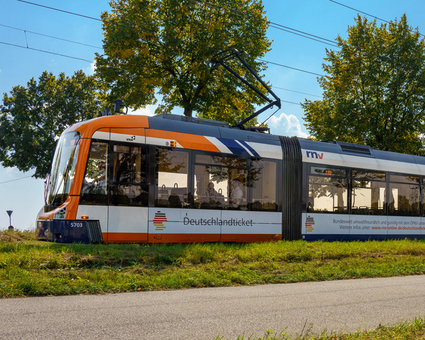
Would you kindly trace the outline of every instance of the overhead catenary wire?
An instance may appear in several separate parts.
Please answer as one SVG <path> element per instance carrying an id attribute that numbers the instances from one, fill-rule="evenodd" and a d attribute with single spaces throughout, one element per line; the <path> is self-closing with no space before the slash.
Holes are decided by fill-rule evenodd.
<path id="1" fill-rule="evenodd" d="M 314 35 L 298 30 L 290 28 L 290 27 L 270 22 L 274 25 L 279 29 L 284 30 L 288 32 L 318 41 L 336 45 L 336 43 L 331 40 Z M 39 6 L 45 8 L 62 12 L 69 14 L 91 19 L 101 21 L 101 19 L 73 12 L 67 11 L 52 7 L 39 4 L 24 0 L 17 0 L 17 1 L 33 5 Z M 309 71 L 296 68 L 264 60 L 261 61 L 272 64 L 278 66 L 295 70 L 319 76 L 323 76 L 323 75 Z M 204 4 L 211 6 L 220 8 L 225 10 L 237 12 L 237 10 L 232 10 L 219 5 L 213 4 L 206 1 L 192 0 L 190 1 L 194 2 Z M 302 35 L 301 34 L 309 35 L 309 37 Z M 10 27 L 11 26 L 1 25 L 2 26 Z M 100 47 L 95 47 L 100 49 Z M 239 13 L 238 14 L 243 15 Z"/>
<path id="2" fill-rule="evenodd" d="M 273 22 L 269 22 L 271 27 L 313 40 L 331 45 L 335 47 L 339 47 L 336 42 L 331 40 L 299 30 Z M 52 7 L 24 0 L 17 0 L 17 1 L 28 4 L 73 15 L 101 22 L 103 21 L 98 18 Z M 378 17 L 374 15 L 354 8 L 334 0 L 328 0 L 331 2 L 358 12 L 382 21 L 388 23 L 389 21 Z M 238 14 L 243 15 L 242 13 L 238 13 L 237 9 L 231 9 L 206 1 L 192 0 L 190 1 L 234 12 Z M 319 76 L 323 76 L 323 75 L 308 71 L 287 66 L 276 63 L 263 60 L 264 62 L 291 69 Z M 51 36 L 47 36 L 53 38 L 89 46 L 101 49 L 100 47 L 94 46 Z M 39 33 L 33 32 L 27 30 L 28 33 L 43 35 Z M 34 49 L 41 52 L 52 53 L 52 52 Z M 71 57 L 72 58 L 87 61 L 86 59 Z M 14 44 L 7 44 L 13 46 L 22 47 Z M 13 27 L 0 24 L 2 26 L 12 28 Z"/>
<path id="3" fill-rule="evenodd" d="M 72 56 L 53 52 L 34 48 L 9 43 L 0 41 L 0 44 L 26 49 L 41 52 L 51 54 L 64 57 L 78 60 L 83 61 L 90 63 L 94 62 L 93 61 L 82 58 Z M 323 75 L 305 70 L 300 69 L 291 67 L 289 66 L 276 63 L 269 61 L 258 59 L 259 61 L 285 68 L 291 69 L 302 72 L 319 76 L 323 76 Z"/>
<path id="4" fill-rule="evenodd" d="M 14 179 L 6 181 L 0 182 L 0 184 L 4 184 L 12 182 L 21 180 L 26 179 L 34 176 L 24 176 L 26 177 L 18 178 L 19 179 Z"/>
<path id="5" fill-rule="evenodd" d="M 335 47 L 339 47 L 335 41 L 328 39 L 299 30 L 273 22 L 269 21 L 269 26 L 273 28 L 277 29 L 296 35 L 312 40 L 323 43 L 331 45 Z M 219 5 L 211 3 L 207 1 L 195 0 L 190 0 L 190 1 L 221 9 L 234 13 L 241 16 L 245 16 L 245 14 L 240 12 L 236 9 L 232 9 Z"/>
<path id="6" fill-rule="evenodd" d="M 0 45 L 1 44 L 17 47 L 36 51 L 55 55 L 78 60 L 83 61 L 90 63 L 92 63 L 92 61 L 80 58 L 62 54 L 52 52 L 23 46 L 18 45 L 14 44 L 5 43 L 0 41 Z M 311 96 L 319 97 L 319 96 L 301 92 L 277 87 L 273 88 L 285 90 L 292 92 L 299 93 Z M 283 100 L 280 102 L 287 103 L 296 105 L 300 105 L 300 103 Z M 284 65 L 276 64 L 278 66 L 292 68 Z M 296 69 L 295 70 L 301 71 L 303 70 Z M 305 71 L 305 72 L 310 73 L 312 72 Z"/>
<path id="7" fill-rule="evenodd" d="M 380 18 L 372 14 L 367 13 L 363 11 L 359 10 L 344 4 L 336 1 L 334 0 L 328 0 L 331 2 L 341 6 L 352 10 L 365 15 L 376 19 L 386 23 L 389 24 L 390 22 L 390 21 Z M 418 32 L 421 36 L 425 36 L 425 35 L 422 34 Z"/>
<path id="8" fill-rule="evenodd" d="M 292 104 L 297 105 L 302 105 L 298 102 L 294 102 L 290 101 L 281 100 L 281 102 Z"/>
<path id="9" fill-rule="evenodd" d="M 331 40 L 314 35 L 282 25 L 276 23 L 270 22 L 271 26 L 280 30 L 293 34 L 335 46 L 337 44 Z M 24 0 L 17 0 L 17 1 L 28 4 L 73 15 L 98 21 L 101 21 L 101 19 L 77 13 L 39 4 Z M 0 42 L 2 44 L 22 48 L 26 48 L 30 50 L 41 52 L 87 62 L 92 63 L 93 61 L 64 54 L 34 48 L 26 47 L 15 44 Z M 47 37 L 87 46 L 99 49 L 103 49 L 100 47 L 91 45 L 66 39 L 26 30 L 1 24 L 0 25 L 1 26 L 22 31 Z M 297 71 L 322 77 L 324 75 L 313 72 L 281 64 L 275 62 L 257 59 L 258 60 L 265 63 Z M 221 6 L 197 0 L 190 0 L 199 3 L 204 3 L 210 6 L 219 7 L 226 10 L 231 10 Z M 288 102 L 287 103 L 298 105 L 300 103 Z M 297 90 L 292 92 L 298 92 Z M 305 93 L 303 94 L 310 95 Z"/>
<path id="10" fill-rule="evenodd" d="M 321 98 L 321 96 L 316 95 L 303 92 L 297 91 L 292 90 L 288 89 L 275 86 L 273 86 L 273 89 L 285 90 L 286 91 L 302 94 L 310 96 L 315 97 Z"/>
<path id="11" fill-rule="evenodd" d="M 19 28 L 2 24 L 0 24 L 0 26 L 24 32 L 25 34 L 28 33 L 50 38 L 63 41 L 72 43 L 85 46 L 94 48 L 102 50 L 102 48 L 101 47 L 88 44 L 79 42 L 72 40 L 62 38 L 44 34 Z M 27 44 L 28 46 L 28 41 Z"/>
<path id="12" fill-rule="evenodd" d="M 315 35 L 299 30 L 273 22 L 270 22 L 270 27 L 277 29 L 296 35 L 312 40 L 331 45 L 335 47 L 338 47 L 336 42 L 332 40 Z M 98 21 L 103 21 L 98 18 L 60 9 L 52 7 L 39 4 L 24 0 L 17 0 L 17 1 L 57 11 L 72 15 L 78 16 Z M 210 3 L 206 1 L 190 0 L 190 1 L 202 4 L 205 4 L 211 7 L 215 7 L 236 13 L 236 14 L 245 15 L 241 13 L 238 13 L 238 11 L 234 9 L 230 9 L 222 6 Z"/>
<path id="13" fill-rule="evenodd" d="M 259 61 L 274 65 L 281 67 L 290 69 L 306 73 L 314 75 L 321 77 L 325 76 L 324 75 L 309 71 L 297 68 L 292 67 L 285 65 L 273 62 L 264 60 L 262 59 L 256 59 Z"/>
<path id="14" fill-rule="evenodd" d="M 59 56 L 73 59 L 83 61 L 90 63 L 94 62 L 92 61 L 81 58 L 63 54 L 53 52 L 39 49 L 23 46 L 9 43 L 0 41 L 0 44 L 11 46 L 12 46 L 25 49 L 50 54 Z"/>
<path id="15" fill-rule="evenodd" d="M 337 43 L 334 41 L 314 35 L 298 30 L 285 26 L 276 23 L 270 22 L 270 27 L 277 29 L 296 35 L 315 41 L 333 46 L 334 47 L 339 47 Z"/>
<path id="16" fill-rule="evenodd" d="M 391 23 L 390 22 L 384 19 L 378 17 L 374 15 L 361 11 L 349 6 L 333 0 L 329 0 L 329 1 L 339 5 L 350 9 L 358 12 L 363 14 L 374 18 L 387 23 Z"/>
<path id="17" fill-rule="evenodd" d="M 61 40 L 77 44 L 93 47 L 99 49 L 103 48 L 96 46 L 74 41 L 53 36 L 43 34 L 14 27 L 6 25 L 0 24 L 1 26 L 17 30 L 21 30 L 21 31 L 40 35 L 55 39 Z M 0 44 L 8 45 L 17 47 L 24 48 L 41 52 L 48 53 L 70 58 L 84 61 L 92 63 L 92 61 L 85 59 L 71 56 L 52 52 L 47 51 L 28 47 L 28 42 L 27 47 L 9 43 L 4 42 L 0 42 Z M 319 76 L 323 76 L 323 75 L 309 71 L 284 65 L 277 63 L 260 59 L 256 59 L 259 61 L 285 68 L 291 69 L 302 72 Z"/>
<path id="18" fill-rule="evenodd" d="M 30 4 L 36 6 L 38 6 L 44 8 L 61 12 L 68 14 L 79 16 L 85 18 L 102 22 L 102 20 L 98 18 L 80 14 L 73 12 L 63 10 L 56 8 L 43 5 L 35 3 L 29 1 L 21 0 L 16 0 L 23 3 Z"/>

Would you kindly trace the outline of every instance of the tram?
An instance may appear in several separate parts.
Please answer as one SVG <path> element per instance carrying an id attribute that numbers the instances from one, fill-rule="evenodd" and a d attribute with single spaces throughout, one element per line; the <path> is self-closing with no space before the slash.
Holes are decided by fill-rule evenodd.
<path id="1" fill-rule="evenodd" d="M 278 240 L 354 240 L 404 238 L 423 238 L 425 234 L 425 202 L 424 197 L 425 157 L 379 151 L 366 146 L 337 142 L 319 142 L 296 137 L 286 137 L 231 127 L 226 123 L 168 114 L 153 116 L 119 115 L 100 117 L 73 125 L 62 134 L 58 142 L 46 191 L 46 203 L 37 216 L 36 238 L 59 242 L 154 243 L 231 242 L 262 242 Z"/>

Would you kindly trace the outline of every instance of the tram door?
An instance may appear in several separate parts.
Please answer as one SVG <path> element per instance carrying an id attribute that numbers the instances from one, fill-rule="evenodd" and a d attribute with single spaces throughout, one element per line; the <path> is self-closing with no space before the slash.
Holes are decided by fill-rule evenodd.
<path id="1" fill-rule="evenodd" d="M 147 242 L 148 224 L 148 193 L 146 145 L 145 132 L 143 128 L 111 128 L 110 133 L 109 172 L 110 175 L 108 193 L 108 223 L 107 242 L 140 243 Z"/>

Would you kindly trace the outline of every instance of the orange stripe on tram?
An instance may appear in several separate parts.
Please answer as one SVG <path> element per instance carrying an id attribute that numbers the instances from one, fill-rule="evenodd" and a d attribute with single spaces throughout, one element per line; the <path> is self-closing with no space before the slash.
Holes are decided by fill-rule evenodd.
<path id="1" fill-rule="evenodd" d="M 220 152 L 220 150 L 204 136 L 182 133 L 167 131 L 154 130 L 146 129 L 146 137 L 151 137 L 164 139 L 171 140 L 175 140 L 184 148 L 197 150 L 201 150 L 215 152 Z"/>
<path id="2" fill-rule="evenodd" d="M 105 232 L 107 233 L 102 233 L 103 237 L 105 243 L 146 243 L 148 239 L 147 233 L 132 233 L 118 232 L 114 233 L 110 232 Z"/>
<path id="3" fill-rule="evenodd" d="M 162 234 L 158 233 L 156 234 L 150 233 L 148 236 L 148 243 L 193 243 L 216 242 L 237 242 L 241 243 L 256 242 L 264 242 L 277 241 L 282 239 L 282 234 L 214 234 L 188 234 L 184 233 L 174 234 Z"/>

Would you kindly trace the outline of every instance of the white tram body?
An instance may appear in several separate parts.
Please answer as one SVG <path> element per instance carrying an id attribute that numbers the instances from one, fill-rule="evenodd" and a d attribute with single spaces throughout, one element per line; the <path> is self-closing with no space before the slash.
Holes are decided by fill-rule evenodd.
<path id="1" fill-rule="evenodd" d="M 306 141 L 301 141 L 302 148 L 304 177 L 303 188 L 307 206 L 302 215 L 302 238 L 309 240 L 316 240 L 320 239 L 331 240 L 337 239 L 348 240 L 382 239 L 393 238 L 422 238 L 425 233 L 424 201 L 423 192 L 423 181 L 425 173 L 425 158 L 411 155 L 388 152 L 372 149 L 366 146 L 338 143 L 329 143 Z M 315 190 L 324 186 L 319 180 L 329 181 L 328 185 L 332 187 L 328 195 L 322 195 Z M 320 170 L 325 168 L 325 172 L 320 174 Z"/>
<path id="2" fill-rule="evenodd" d="M 73 125 L 63 133 L 57 145 L 47 190 L 47 203 L 37 216 L 37 238 L 60 242 L 157 243 L 224 242 L 261 242 L 285 239 L 326 240 L 349 240 L 422 237 L 425 221 L 424 212 L 423 181 L 425 174 L 425 158 L 380 151 L 365 146 L 334 142 L 317 142 L 295 137 L 291 138 L 232 128 L 225 123 L 166 114 L 153 117 L 124 115 L 101 117 Z"/>

